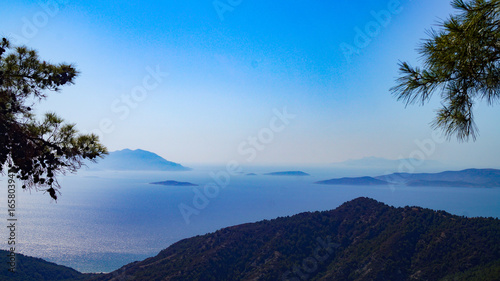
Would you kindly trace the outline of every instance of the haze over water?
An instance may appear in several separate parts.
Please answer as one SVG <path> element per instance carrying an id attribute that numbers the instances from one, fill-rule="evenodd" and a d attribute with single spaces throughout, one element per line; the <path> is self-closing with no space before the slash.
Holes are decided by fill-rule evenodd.
<path id="1" fill-rule="evenodd" d="M 40 192 L 22 192 L 19 187 L 19 253 L 43 258 L 85 272 L 109 272 L 133 261 L 156 255 L 159 251 L 182 239 L 211 232 L 224 227 L 310 211 L 330 210 L 349 200 L 362 196 L 370 197 L 390 205 L 398 206 L 415 205 L 449 212 L 455 215 L 500 217 L 500 188 L 480 188 L 360 186 L 328 186 L 312 184 L 316 181 L 337 177 L 357 175 L 375 175 L 373 171 L 347 170 L 336 171 L 329 168 L 303 168 L 312 176 L 300 177 L 266 176 L 261 174 L 268 172 L 282 171 L 283 167 L 251 167 L 244 172 L 255 172 L 256 176 L 239 175 L 230 177 L 230 183 L 209 200 L 205 208 L 196 209 L 200 213 L 190 215 L 188 224 L 179 209 L 179 203 L 192 207 L 195 194 L 192 187 L 179 187 L 147 184 L 154 181 L 172 180 L 189 182 L 201 185 L 195 188 L 202 192 L 205 184 L 215 183 L 209 172 L 225 171 L 224 167 L 205 166 L 186 172 L 81 172 L 77 175 L 62 178 L 62 194 L 57 202 L 51 200 L 48 195 Z"/>

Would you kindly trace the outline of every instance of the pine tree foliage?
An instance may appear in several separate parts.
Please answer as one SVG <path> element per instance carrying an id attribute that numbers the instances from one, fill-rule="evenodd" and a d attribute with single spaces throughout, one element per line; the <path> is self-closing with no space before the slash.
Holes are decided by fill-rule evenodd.
<path id="1" fill-rule="evenodd" d="M 417 103 L 424 104 L 429 101 L 435 92 L 441 92 L 442 108 L 437 111 L 437 116 L 432 124 L 434 128 L 441 129 L 448 138 L 455 136 L 461 141 L 475 140 L 479 132 L 474 121 L 473 108 L 474 104 L 480 101 L 486 101 L 490 106 L 499 101 L 500 94 L 500 0 L 454 0 L 451 5 L 460 12 L 443 22 L 440 30 L 433 30 L 429 32 L 430 39 L 425 40 L 419 50 L 424 62 L 423 68 L 413 67 L 406 62 L 399 63 L 401 75 L 397 80 L 397 85 L 391 89 L 397 98 L 407 105 Z"/>
<path id="2" fill-rule="evenodd" d="M 22 188 L 34 188 L 38 190 L 46 190 L 52 198 L 57 199 L 57 193 L 60 187 L 55 176 L 69 172 L 74 172 L 81 168 L 85 159 L 93 161 L 107 153 L 106 149 L 99 141 L 97 136 L 92 134 L 86 135 L 78 133 L 74 124 L 67 124 L 54 113 L 48 113 L 41 119 L 36 117 L 33 113 L 34 104 L 46 98 L 48 92 L 59 92 L 62 86 L 73 84 L 78 72 L 71 64 L 60 64 L 56 65 L 40 60 L 36 51 L 23 47 L 13 47 L 7 39 L 3 38 L 0 43 L 0 162 L 3 172 L 6 168 L 10 173 L 16 174 L 17 178 L 23 181 Z"/>

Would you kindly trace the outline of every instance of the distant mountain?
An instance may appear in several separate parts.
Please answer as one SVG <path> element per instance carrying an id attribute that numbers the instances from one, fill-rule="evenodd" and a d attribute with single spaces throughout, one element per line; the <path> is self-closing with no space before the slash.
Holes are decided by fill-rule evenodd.
<path id="1" fill-rule="evenodd" d="M 81 273 L 71 268 L 59 265 L 43 260 L 43 259 L 31 257 L 20 254 L 16 254 L 16 273 L 9 272 L 10 265 L 8 264 L 9 258 L 8 256 L 9 252 L 0 249 L 0 280 L 13 281 L 54 281 L 87 280 L 95 275 Z"/>
<path id="2" fill-rule="evenodd" d="M 180 164 L 168 161 L 156 154 L 151 152 L 139 149 L 135 150 L 126 149 L 118 151 L 111 152 L 103 159 L 99 159 L 97 164 L 93 163 L 87 164 L 91 170 L 106 170 L 129 171 L 138 171 L 142 170 L 147 171 L 186 171 L 191 169 L 185 167 Z"/>
<path id="3" fill-rule="evenodd" d="M 396 173 L 374 177 L 367 177 L 347 178 L 333 179 L 316 182 L 317 184 L 336 185 L 397 185 L 420 186 L 476 187 L 496 187 L 500 186 L 500 170 L 490 169 L 466 169 L 468 170 L 456 171 L 449 171 L 438 173 L 417 173 L 413 174 L 405 173 Z"/>
<path id="4" fill-rule="evenodd" d="M 375 177 L 375 178 L 393 183 L 410 184 L 420 181 L 421 182 L 434 182 L 438 181 L 445 182 L 459 182 L 466 185 L 469 184 L 479 186 L 500 186 L 500 170 L 494 169 L 465 169 L 467 170 L 455 171 L 447 171 L 439 173 L 417 173 L 413 174 L 407 173 L 397 173 Z"/>
<path id="5" fill-rule="evenodd" d="M 310 176 L 309 174 L 301 171 L 283 171 L 281 172 L 277 172 L 267 173 L 263 175 L 276 176 Z"/>
<path id="6" fill-rule="evenodd" d="M 400 168 L 405 168 L 405 169 L 409 166 L 420 169 L 435 169 L 442 168 L 443 164 L 437 161 L 432 160 L 428 160 L 422 161 L 418 159 L 411 158 L 394 160 L 390 159 L 375 157 L 367 157 L 359 159 L 352 159 L 341 162 L 332 163 L 331 165 L 340 168 L 352 168 L 369 169 L 382 170 L 397 171 L 402 169 Z"/>
<path id="7" fill-rule="evenodd" d="M 358 177 L 356 178 L 344 178 L 321 181 L 316 182 L 317 184 L 332 185 L 389 185 L 389 183 L 385 181 L 373 178 L 374 177 Z"/>
<path id="8" fill-rule="evenodd" d="M 158 182 L 149 183 L 152 184 L 158 185 L 173 186 L 197 186 L 199 185 L 195 184 L 188 182 L 181 182 L 170 180 L 166 181 Z"/>
<path id="9" fill-rule="evenodd" d="M 452 187 L 484 187 L 483 185 L 470 183 L 461 181 L 438 181 L 418 180 L 412 180 L 414 181 L 410 181 L 405 184 L 407 186 L 427 186 Z"/>
<path id="10" fill-rule="evenodd" d="M 396 280 L 498 280 L 500 265 L 500 220 L 491 218 L 467 218 L 451 215 L 445 212 L 414 207 L 394 208 L 367 198 L 358 198 L 330 211 L 298 214 L 294 216 L 225 228 L 213 233 L 182 240 L 162 251 L 156 256 L 143 261 L 130 264 L 112 273 L 100 276 L 93 279 L 102 281 L 113 280 L 256 280 Z"/>

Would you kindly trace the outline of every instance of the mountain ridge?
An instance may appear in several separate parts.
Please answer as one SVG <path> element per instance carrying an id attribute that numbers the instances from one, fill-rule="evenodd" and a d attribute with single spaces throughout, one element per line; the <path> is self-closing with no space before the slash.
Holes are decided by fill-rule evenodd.
<path id="1" fill-rule="evenodd" d="M 445 171 L 437 173 L 394 173 L 392 174 L 379 176 L 374 178 L 383 179 L 391 183 L 410 182 L 414 180 L 435 181 L 457 181 L 475 184 L 489 184 L 500 185 L 500 170 L 488 168 L 489 169 L 478 169 L 473 168 L 457 171 Z"/>
<path id="2" fill-rule="evenodd" d="M 16 268 L 14 273 L 9 271 L 9 252 L 4 250 L 0 250 L 0 280 L 19 281 L 25 281 L 29 280 L 38 281 L 72 281 L 87 280 L 96 274 L 87 274 L 81 273 L 72 268 L 46 261 L 40 258 L 32 257 L 17 253 L 16 254 Z"/>
<path id="3" fill-rule="evenodd" d="M 418 186 L 438 186 L 461 187 L 500 187 L 500 170 L 494 169 L 466 169 L 459 171 L 447 171 L 436 173 L 396 173 L 379 176 L 371 177 L 337 178 L 315 182 L 316 184 L 333 185 L 395 185 Z"/>
<path id="4" fill-rule="evenodd" d="M 418 168 L 434 169 L 439 168 L 444 166 L 441 162 L 434 160 L 427 160 L 423 161 L 419 159 L 411 158 L 394 159 L 390 159 L 379 157 L 369 156 L 371 157 L 365 157 L 358 159 L 349 159 L 344 161 L 338 162 L 330 163 L 330 165 L 338 167 L 361 168 L 372 168 L 380 170 L 396 170 L 402 165 L 406 166 L 409 164 L 416 167 L 413 163 L 419 163 Z"/>
<path id="5" fill-rule="evenodd" d="M 490 281 L 500 269 L 500 220 L 492 218 L 467 218 L 452 215 L 443 211 L 435 211 L 418 207 L 395 208 L 369 198 L 361 197 L 345 203 L 333 210 L 320 212 L 306 212 L 292 216 L 239 225 L 221 229 L 215 232 L 182 240 L 161 251 L 158 255 L 136 263 L 127 265 L 115 272 L 92 279 L 104 281 L 120 278 L 138 280 L 326 280 L 466 280 L 470 276 L 478 274 Z"/>

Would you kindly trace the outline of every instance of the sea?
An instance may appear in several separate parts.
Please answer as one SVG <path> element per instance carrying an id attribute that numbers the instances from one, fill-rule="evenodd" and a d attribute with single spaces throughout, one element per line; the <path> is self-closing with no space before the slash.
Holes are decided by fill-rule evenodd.
<path id="1" fill-rule="evenodd" d="M 395 207 L 416 206 L 446 211 L 452 214 L 469 217 L 491 217 L 500 218 L 500 188 L 428 187 L 384 186 L 332 186 L 315 184 L 316 181 L 349 176 L 381 175 L 380 171 L 364 170 L 334 169 L 330 167 L 248 167 L 238 171 L 226 166 L 201 166 L 194 166 L 192 171 L 176 172 L 84 171 L 60 177 L 61 193 L 56 201 L 43 191 L 24 191 L 17 182 L 15 214 L 16 222 L 16 252 L 74 268 L 81 272 L 110 272 L 126 264 L 153 256 L 170 245 L 183 239 L 212 232 L 224 227 L 297 214 L 303 212 L 331 210 L 350 200 L 360 197 L 368 197 Z M 4 199 L 0 199 L 0 226 L 5 223 L 0 232 L 0 249 L 9 249 L 8 240 L 7 180 L 3 174 L 0 183 Z M 311 176 L 270 176 L 265 173 L 300 169 Z M 193 183 L 199 186 L 168 186 L 149 184 L 168 180 Z"/>

